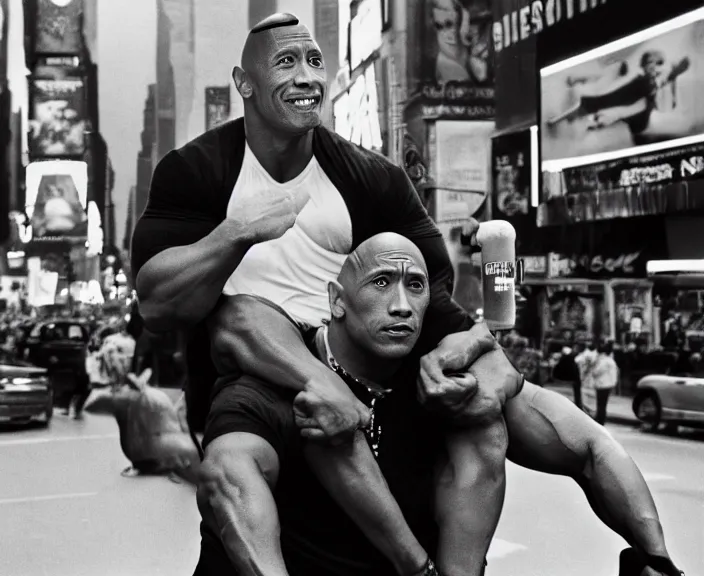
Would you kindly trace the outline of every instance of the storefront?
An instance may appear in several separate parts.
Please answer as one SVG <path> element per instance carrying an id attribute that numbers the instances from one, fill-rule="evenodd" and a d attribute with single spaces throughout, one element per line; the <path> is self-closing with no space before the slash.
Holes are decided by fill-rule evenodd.
<path id="1" fill-rule="evenodd" d="M 704 111 L 700 96 L 704 87 L 704 59 L 700 39 L 704 30 L 704 13 L 699 2 L 663 3 L 637 11 L 626 1 L 593 2 L 506 0 L 494 3 L 493 37 L 496 60 L 496 131 L 492 145 L 493 215 L 510 221 L 518 231 L 518 255 L 546 255 L 547 277 L 527 279 L 526 285 L 538 294 L 543 342 L 551 350 L 576 341 L 611 339 L 624 348 L 631 346 L 658 347 L 663 337 L 663 302 L 668 300 L 666 281 L 647 274 L 647 261 L 704 257 L 704 241 L 691 242 L 704 225 Z M 699 297 L 680 294 L 675 298 L 696 320 Z"/>

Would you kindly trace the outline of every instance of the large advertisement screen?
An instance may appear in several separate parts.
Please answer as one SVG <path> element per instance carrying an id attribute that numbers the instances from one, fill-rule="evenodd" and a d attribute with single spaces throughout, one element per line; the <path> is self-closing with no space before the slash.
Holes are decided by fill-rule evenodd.
<path id="1" fill-rule="evenodd" d="M 85 242 L 88 230 L 86 211 L 88 173 L 86 162 L 63 161 L 31 162 L 26 169 L 27 203 L 26 212 L 30 219 L 32 230 L 33 240 L 38 241 L 74 240 L 78 242 Z"/>
<path id="2" fill-rule="evenodd" d="M 541 70 L 541 136 L 543 171 L 556 172 L 566 168 L 654 152 L 704 141 L 704 9 L 700 9 L 599 48 Z"/>
<path id="3" fill-rule="evenodd" d="M 425 0 L 416 8 L 421 10 L 417 24 L 420 28 L 420 42 L 408 49 L 417 52 L 420 69 L 418 90 L 423 104 L 423 116 L 427 118 L 466 119 L 491 119 L 494 114 L 494 71 L 491 47 L 492 14 L 488 0 Z"/>
<path id="4" fill-rule="evenodd" d="M 36 28 L 35 37 L 35 49 L 38 54 L 80 54 L 83 43 L 82 29 L 83 25 L 83 0 L 37 0 Z"/>
<path id="5" fill-rule="evenodd" d="M 32 100 L 30 124 L 31 131 L 29 145 L 31 155 L 36 157 L 79 156 L 84 153 L 84 134 L 86 127 L 85 83 L 81 78 L 59 79 L 32 79 L 31 84 L 31 96 Z"/>

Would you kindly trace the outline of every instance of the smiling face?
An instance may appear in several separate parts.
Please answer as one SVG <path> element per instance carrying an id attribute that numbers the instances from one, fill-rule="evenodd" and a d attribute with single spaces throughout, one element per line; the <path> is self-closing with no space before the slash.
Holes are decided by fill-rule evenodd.
<path id="1" fill-rule="evenodd" d="M 321 124 L 323 106 L 326 93 L 326 73 L 321 50 L 305 26 L 294 24 L 250 33 L 243 51 L 242 69 L 236 67 L 234 75 L 236 85 L 245 102 L 246 113 L 256 114 L 268 125 L 277 131 L 293 134 L 304 133 Z"/>
<path id="2" fill-rule="evenodd" d="M 345 323 L 344 328 L 351 342 L 375 357 L 386 359 L 401 359 L 410 353 L 419 337 L 424 315 L 428 307 L 430 295 L 427 271 L 424 259 L 417 247 L 404 237 L 389 233 L 385 233 L 374 237 L 361 244 L 348 258 L 339 277 L 339 289 L 330 289 L 332 317 Z"/>

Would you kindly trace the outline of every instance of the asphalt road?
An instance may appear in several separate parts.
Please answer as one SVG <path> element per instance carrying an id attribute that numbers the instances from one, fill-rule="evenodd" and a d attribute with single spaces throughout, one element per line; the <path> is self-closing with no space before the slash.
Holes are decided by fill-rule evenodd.
<path id="1" fill-rule="evenodd" d="M 198 555 L 198 518 L 193 488 L 162 478 L 126 478 L 119 474 L 128 464 L 120 450 L 116 424 L 106 417 L 88 415 L 79 423 L 57 414 L 49 429 L 0 429 L 0 576 L 190 576 Z M 622 542 L 596 520 L 578 488 L 570 480 L 534 473 L 510 465 L 505 510 L 489 555 L 489 576 L 615 576 Z M 704 437 L 655 437 L 626 427 L 609 427 L 641 466 L 659 507 L 672 554 L 689 576 L 704 574 Z"/>

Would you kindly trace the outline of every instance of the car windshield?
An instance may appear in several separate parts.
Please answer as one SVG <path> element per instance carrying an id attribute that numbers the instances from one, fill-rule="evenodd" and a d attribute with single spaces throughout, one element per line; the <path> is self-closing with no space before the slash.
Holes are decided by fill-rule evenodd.
<path id="1" fill-rule="evenodd" d="M 77 324 L 53 323 L 45 325 L 44 336 L 43 340 L 66 340 L 85 341 L 85 334 L 81 326 Z"/>

